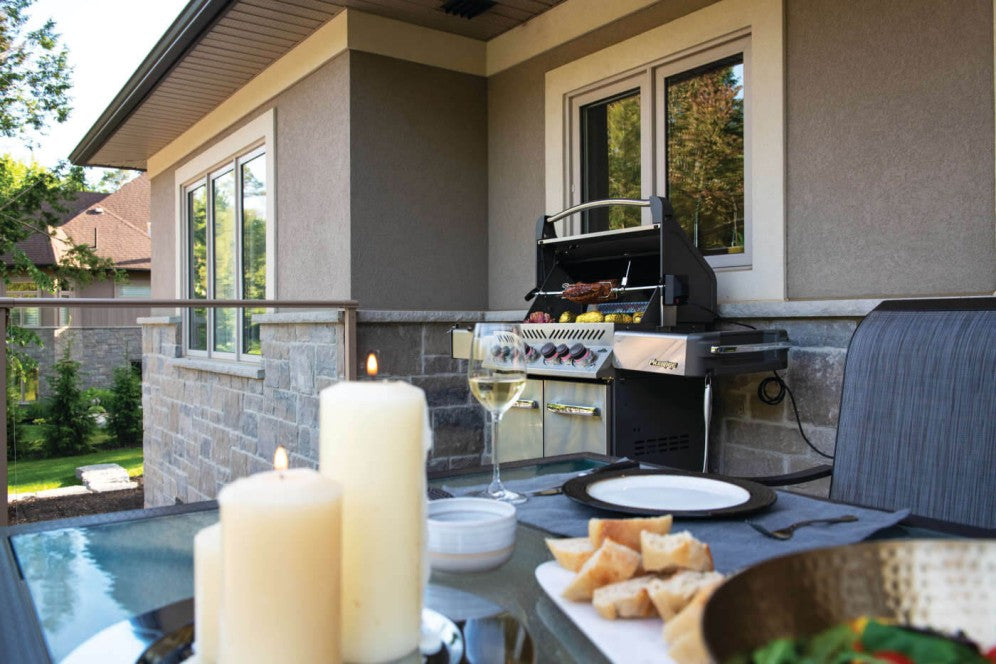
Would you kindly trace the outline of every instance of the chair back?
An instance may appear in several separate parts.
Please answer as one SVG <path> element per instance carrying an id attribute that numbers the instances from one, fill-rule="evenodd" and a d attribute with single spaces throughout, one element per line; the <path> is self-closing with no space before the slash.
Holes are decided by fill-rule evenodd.
<path id="1" fill-rule="evenodd" d="M 914 515 L 985 528 L 996 528 L 996 297 L 884 302 L 861 322 L 851 340 L 846 359 L 830 498 L 887 509 L 910 508 Z"/>

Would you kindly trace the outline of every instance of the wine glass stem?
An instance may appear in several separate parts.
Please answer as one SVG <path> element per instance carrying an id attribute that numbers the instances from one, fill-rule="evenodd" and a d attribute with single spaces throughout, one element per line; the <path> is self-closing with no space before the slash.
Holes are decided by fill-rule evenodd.
<path id="1" fill-rule="evenodd" d="M 503 488 L 500 478 L 498 455 L 498 432 L 501 414 L 492 412 L 490 414 L 491 433 L 492 453 L 492 480 L 488 491 L 493 494 L 499 493 Z"/>

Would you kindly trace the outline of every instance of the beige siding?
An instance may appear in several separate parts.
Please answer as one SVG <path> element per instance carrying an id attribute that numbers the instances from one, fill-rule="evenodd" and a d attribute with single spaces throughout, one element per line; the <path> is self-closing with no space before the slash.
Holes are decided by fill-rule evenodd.
<path id="1" fill-rule="evenodd" d="M 137 318 L 148 316 L 150 312 L 150 308 L 137 306 L 119 309 L 101 308 L 70 308 L 71 323 L 75 327 L 106 327 L 135 326 Z M 88 298 L 115 298 L 115 284 L 111 281 L 99 281 L 91 284 L 76 292 L 74 296 Z M 150 284 L 150 274 L 146 272 L 128 272 L 128 279 L 130 284 Z"/>

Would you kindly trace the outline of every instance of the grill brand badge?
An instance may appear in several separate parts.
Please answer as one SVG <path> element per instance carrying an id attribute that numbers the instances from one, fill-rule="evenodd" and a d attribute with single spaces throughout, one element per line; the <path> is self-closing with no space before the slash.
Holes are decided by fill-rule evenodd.
<path id="1" fill-rule="evenodd" d="M 670 371 L 676 370 L 678 367 L 678 363 L 674 361 L 670 360 L 663 360 L 655 358 L 650 361 L 650 366 L 664 369 Z"/>

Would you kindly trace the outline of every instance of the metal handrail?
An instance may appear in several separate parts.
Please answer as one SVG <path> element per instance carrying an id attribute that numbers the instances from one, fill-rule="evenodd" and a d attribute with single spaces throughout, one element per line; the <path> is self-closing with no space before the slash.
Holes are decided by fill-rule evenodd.
<path id="1" fill-rule="evenodd" d="M 649 207 L 650 203 L 649 199 L 603 199 L 601 200 L 586 202 L 572 207 L 550 216 L 546 217 L 546 223 L 553 223 L 572 215 L 586 210 L 619 205 L 626 206 L 645 207 Z"/>
<path id="2" fill-rule="evenodd" d="M 345 379 L 352 380 L 356 379 L 357 359 L 355 355 L 356 341 L 356 314 L 358 303 L 354 300 L 245 300 L 101 298 L 18 298 L 0 297 L 0 338 L 6 340 L 10 309 L 29 307 L 40 308 L 44 307 L 55 308 L 69 307 L 86 308 L 148 308 L 153 309 L 174 308 L 253 308 L 279 309 L 303 308 L 342 309 L 344 330 L 344 357 L 343 368 Z M 7 433 L 6 428 L 7 400 L 3 397 L 0 401 L 0 446 L 0 511 L 0 526 L 8 526 L 8 498 Z M 7 344 L 5 340 L 0 346 L 0 386 L 7 386 Z"/>

